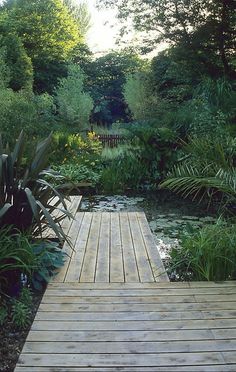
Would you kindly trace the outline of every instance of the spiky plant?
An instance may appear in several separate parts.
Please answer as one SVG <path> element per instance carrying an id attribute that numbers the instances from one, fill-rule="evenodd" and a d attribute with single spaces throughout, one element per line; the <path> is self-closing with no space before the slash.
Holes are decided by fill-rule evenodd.
<path id="1" fill-rule="evenodd" d="M 66 237 L 60 226 L 60 221 L 66 216 L 71 216 L 67 210 L 63 195 L 54 187 L 44 179 L 45 174 L 51 177 L 58 177 L 56 173 L 47 168 L 48 158 L 52 136 L 50 135 L 44 140 L 37 145 L 36 150 L 32 149 L 32 160 L 27 167 L 22 166 L 25 138 L 24 134 L 22 131 L 12 153 L 8 147 L 4 150 L 1 137 L 0 138 L 0 228 L 11 225 L 13 228 L 22 232 L 26 231 L 36 235 L 41 234 L 44 229 L 48 227 L 52 228 L 59 239 L 63 241 Z M 53 217 L 53 213 L 57 209 L 61 209 L 63 216 L 60 212 L 60 217 Z M 59 208 L 60 204 L 64 207 Z"/>
<path id="2" fill-rule="evenodd" d="M 160 188 L 168 188 L 168 189 L 181 194 L 185 197 L 199 198 L 201 200 L 207 197 L 211 203 L 211 201 L 214 195 L 217 195 L 227 204 L 231 203 L 236 204 L 236 170 L 235 166 L 236 152 L 235 139 L 227 139 L 224 143 L 205 137 L 207 138 L 196 138 L 192 140 L 184 147 L 187 155 L 181 163 L 175 166 L 167 176 L 167 178 L 161 183 Z"/>

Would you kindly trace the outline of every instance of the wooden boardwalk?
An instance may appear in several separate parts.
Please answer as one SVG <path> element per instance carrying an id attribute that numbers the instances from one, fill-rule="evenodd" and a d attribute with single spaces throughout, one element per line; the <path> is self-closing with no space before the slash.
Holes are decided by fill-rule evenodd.
<path id="1" fill-rule="evenodd" d="M 93 372 L 103 372 L 120 371 L 124 372 L 187 371 L 236 371 L 236 282 L 213 283 L 209 282 L 175 283 L 168 282 L 144 214 L 136 213 L 78 213 L 69 230 L 69 236 L 76 242 L 74 252 L 66 243 L 64 249 L 69 254 L 67 262 L 55 281 L 48 286 L 25 344 L 16 367 L 15 372 Z"/>
<path id="2" fill-rule="evenodd" d="M 150 282 L 169 281 L 163 265 L 147 221 L 144 213 L 140 212 L 122 213 L 97 213 L 81 212 L 76 214 L 76 217 L 68 232 L 71 239 L 75 244 L 73 253 L 68 244 L 65 244 L 64 249 L 68 254 L 68 258 L 64 267 L 56 277 L 54 281 L 61 282 L 112 282 Z"/>

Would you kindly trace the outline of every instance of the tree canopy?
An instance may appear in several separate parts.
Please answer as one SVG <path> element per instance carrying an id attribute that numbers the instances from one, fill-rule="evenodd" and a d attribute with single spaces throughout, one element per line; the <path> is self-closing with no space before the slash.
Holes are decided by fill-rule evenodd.
<path id="1" fill-rule="evenodd" d="M 233 55 L 235 47 L 236 38 L 235 28 L 236 20 L 234 0 L 194 0 L 192 1 L 185 0 L 97 0 L 97 4 L 114 7 L 118 9 L 118 16 L 121 21 L 126 22 L 122 32 L 125 33 L 131 19 L 134 30 L 142 31 L 142 49 L 147 52 L 154 48 L 162 41 L 168 42 L 169 45 L 182 45 L 182 51 L 191 52 L 195 54 L 195 59 L 200 63 L 206 64 L 208 67 L 220 70 L 227 76 L 235 76 L 235 62 Z"/>
<path id="2" fill-rule="evenodd" d="M 19 0 L 11 1 L 7 0 L 1 8 L 0 23 L 0 30 L 2 35 L 17 35 L 20 39 L 28 57 L 31 59 L 34 71 L 34 86 L 36 91 L 52 91 L 57 81 L 57 78 L 66 75 L 66 68 L 65 64 L 69 58 L 74 48 L 83 41 L 83 37 L 80 31 L 78 23 L 71 14 L 67 6 L 60 0 Z"/>
<path id="3" fill-rule="evenodd" d="M 96 114 L 96 120 L 110 124 L 117 120 L 127 120 L 127 108 L 123 98 L 123 87 L 127 75 L 130 75 L 145 68 L 146 61 L 141 59 L 135 54 L 125 50 L 118 52 L 113 51 L 91 62 L 87 67 L 86 72 L 88 76 L 87 83 L 87 87 L 93 97 L 95 103 L 98 102 L 97 108 L 95 108 Z M 105 95 L 108 99 L 103 99 Z"/>

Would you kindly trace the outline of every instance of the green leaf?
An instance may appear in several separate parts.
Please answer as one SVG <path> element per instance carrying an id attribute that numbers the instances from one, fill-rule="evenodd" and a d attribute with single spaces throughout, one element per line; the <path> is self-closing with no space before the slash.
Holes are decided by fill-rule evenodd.
<path id="1" fill-rule="evenodd" d="M 9 203 L 6 203 L 0 210 L 0 217 L 1 219 L 4 215 L 9 209 L 10 208 L 13 206 Z"/>

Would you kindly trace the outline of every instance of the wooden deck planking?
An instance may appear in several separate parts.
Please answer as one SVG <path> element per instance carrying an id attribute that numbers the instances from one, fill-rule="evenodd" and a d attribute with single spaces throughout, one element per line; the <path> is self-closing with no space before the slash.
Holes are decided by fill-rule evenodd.
<path id="1" fill-rule="evenodd" d="M 169 283 L 165 282 L 155 283 L 54 283 L 48 286 L 17 365 L 16 372 L 36 371 L 41 372 L 70 371 L 148 371 L 234 371 L 236 364 L 236 287 L 235 282 L 217 283 Z M 227 302 L 221 301 L 222 296 L 227 297 Z"/>
<path id="2" fill-rule="evenodd" d="M 215 283 L 211 282 L 170 283 L 162 263 L 144 213 L 83 213 L 79 212 L 67 228 L 73 244 L 73 250 L 67 242 L 63 248 L 67 255 L 66 263 L 55 279 L 48 287 L 44 295 L 15 370 L 23 372 L 102 371 L 145 372 L 152 371 L 236 371 L 236 282 Z"/>
<path id="3" fill-rule="evenodd" d="M 80 214 L 76 215 L 76 220 L 80 218 L 81 222 L 78 232 L 75 228 L 75 234 L 77 231 L 77 238 L 75 242 L 74 249 L 71 259 L 70 259 L 66 274 L 64 281 L 73 281 L 71 282 L 79 281 L 81 273 L 81 269 L 83 264 L 84 256 L 87 244 L 90 229 L 92 220 L 92 213 L 84 213 L 83 216 L 79 213 Z M 58 281 L 57 276 L 54 280 Z"/>
<path id="4" fill-rule="evenodd" d="M 91 282 L 91 283 L 95 282 L 96 270 L 96 266 L 99 244 L 100 239 L 101 241 L 100 232 L 102 214 L 98 213 L 93 213 L 92 215 L 92 219 L 86 246 L 85 249 L 84 258 L 81 270 L 81 274 L 79 280 L 81 282 Z"/>
<path id="5" fill-rule="evenodd" d="M 143 282 L 151 282 L 156 279 L 155 278 L 150 264 L 150 260 L 147 253 L 146 248 L 140 228 L 136 213 L 129 213 L 128 215 L 131 234 L 138 268 L 139 272 L 140 281 Z"/>
<path id="6" fill-rule="evenodd" d="M 57 281 L 89 283 L 98 282 L 104 283 L 141 282 L 169 281 L 167 275 L 163 274 L 164 268 L 147 222 L 144 213 L 138 213 L 134 212 L 128 213 L 94 213 L 88 212 L 82 213 L 80 212 L 76 214 L 75 222 L 71 226 L 69 232 L 74 243 L 74 251 L 67 261 L 66 266 L 55 280 Z M 159 264 L 157 270 L 162 275 L 157 275 L 153 268 L 155 264 Z M 66 242 L 64 250 L 68 250 L 68 245 Z"/>

